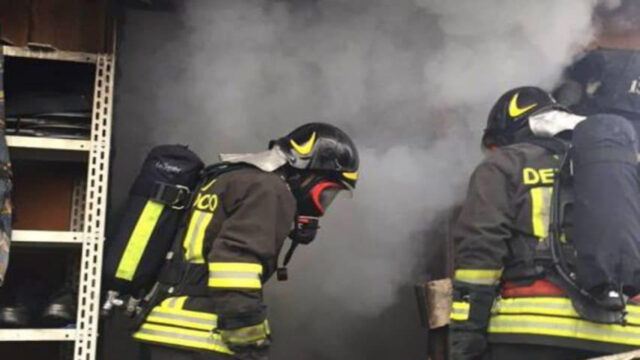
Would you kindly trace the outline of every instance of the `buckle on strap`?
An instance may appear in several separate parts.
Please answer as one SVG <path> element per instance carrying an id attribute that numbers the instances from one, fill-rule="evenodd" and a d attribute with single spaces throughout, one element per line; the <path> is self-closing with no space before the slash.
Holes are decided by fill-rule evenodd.
<path id="1" fill-rule="evenodd" d="M 185 208 L 188 202 L 191 191 L 188 187 L 181 185 L 177 185 L 161 182 L 155 182 L 152 191 L 151 199 L 168 206 L 175 210 L 181 210 Z"/>

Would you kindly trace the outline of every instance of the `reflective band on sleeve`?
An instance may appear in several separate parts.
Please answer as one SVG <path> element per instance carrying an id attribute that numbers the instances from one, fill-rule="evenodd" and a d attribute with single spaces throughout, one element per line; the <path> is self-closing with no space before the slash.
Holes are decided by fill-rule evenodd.
<path id="1" fill-rule="evenodd" d="M 489 333 L 498 334 L 502 333 L 515 334 L 523 334 L 562 337 L 636 346 L 640 346 L 640 327 L 629 325 L 625 326 L 609 324 L 599 324 L 579 319 L 547 316 L 535 315 L 496 315 L 491 318 L 488 330 Z"/>
<path id="2" fill-rule="evenodd" d="M 188 229 L 185 237 L 183 246 L 185 251 L 185 260 L 197 263 L 204 263 L 203 248 L 204 237 L 206 230 L 213 216 L 213 213 L 198 210 L 194 210 L 192 214 Z"/>
<path id="3" fill-rule="evenodd" d="M 212 332 L 184 329 L 176 327 L 148 324 L 143 324 L 141 328 L 132 336 L 136 339 L 156 343 L 180 346 L 220 352 L 221 353 L 234 354 L 225 344 L 219 335 Z"/>
<path id="4" fill-rule="evenodd" d="M 217 262 L 209 264 L 209 270 L 210 274 L 208 283 L 209 287 L 230 288 L 260 289 L 262 286 L 260 276 L 263 272 L 262 265 L 249 263 L 227 263 Z"/>
<path id="5" fill-rule="evenodd" d="M 494 303 L 492 310 L 492 314 L 499 315 L 543 315 L 569 317 L 579 319 L 580 315 L 575 310 L 570 299 L 566 298 L 550 297 L 529 297 L 527 298 L 516 298 L 500 299 Z M 627 323 L 631 325 L 640 325 L 640 309 L 638 306 L 628 305 L 626 309 L 628 313 L 626 319 Z"/>
<path id="6" fill-rule="evenodd" d="M 531 198 L 531 207 L 533 234 L 541 240 L 548 236 L 548 233 L 550 210 L 553 188 L 551 187 L 535 187 L 530 190 Z"/>
<path id="7" fill-rule="evenodd" d="M 496 285 L 501 277 L 502 270 L 492 270 L 470 269 L 460 269 L 455 271 L 455 280 L 472 284 L 483 285 Z"/>
<path id="8" fill-rule="evenodd" d="M 450 319 L 452 320 L 459 321 L 464 321 L 468 320 L 469 317 L 470 305 L 468 302 L 453 302 L 452 305 L 452 310 L 450 315 Z"/>
<path id="9" fill-rule="evenodd" d="M 130 281 L 132 280 L 155 227 L 164 208 L 164 205 L 150 200 L 146 204 L 138 219 L 118 266 L 116 273 L 116 278 Z"/>

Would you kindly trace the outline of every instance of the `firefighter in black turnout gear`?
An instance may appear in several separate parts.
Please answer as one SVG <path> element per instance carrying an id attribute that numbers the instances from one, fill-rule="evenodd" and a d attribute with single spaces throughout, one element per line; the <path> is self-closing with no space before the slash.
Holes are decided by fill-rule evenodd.
<path id="1" fill-rule="evenodd" d="M 320 218 L 339 192 L 354 190 L 358 176 L 359 158 L 355 145 L 345 133 L 334 126 L 322 123 L 310 123 L 271 143 L 270 150 L 261 153 L 221 155 L 222 163 L 205 169 L 205 176 L 193 194 L 193 199 L 159 279 L 134 338 L 145 343 L 151 359 L 267 359 L 270 333 L 262 291 L 263 284 L 277 271 L 279 277 L 285 277 L 286 268 L 278 268 L 278 258 L 287 235 L 291 238 L 293 249 L 298 243 L 307 244 L 314 239 Z"/>
<path id="2" fill-rule="evenodd" d="M 627 304 L 625 320 L 606 323 L 586 320 L 584 311 L 574 299 L 575 290 L 559 279 L 556 258 L 551 255 L 550 221 L 554 188 L 563 160 L 564 147 L 558 145 L 567 144 L 574 128 L 579 127 L 591 120 L 570 113 L 562 107 L 544 90 L 533 87 L 523 87 L 508 91 L 497 102 L 490 113 L 482 144 L 488 155 L 475 170 L 470 180 L 467 196 L 453 232 L 456 249 L 453 302 L 450 330 L 450 360 L 486 359 L 584 359 L 601 354 L 626 351 L 640 346 L 640 307 Z M 560 245 L 567 254 L 576 254 L 570 232 L 560 235 Z M 636 188 L 630 196 L 638 196 Z"/>

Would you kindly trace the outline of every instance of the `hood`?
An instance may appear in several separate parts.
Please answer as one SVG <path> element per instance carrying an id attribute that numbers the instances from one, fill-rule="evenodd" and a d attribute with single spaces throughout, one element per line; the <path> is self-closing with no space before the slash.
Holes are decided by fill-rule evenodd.
<path id="1" fill-rule="evenodd" d="M 220 161 L 232 163 L 244 163 L 252 165 L 266 172 L 272 172 L 284 165 L 288 163 L 287 158 L 283 151 L 277 146 L 275 146 L 271 149 L 266 151 L 255 153 L 227 154 L 219 154 Z"/>
<path id="2" fill-rule="evenodd" d="M 554 110 L 547 111 L 534 115 L 529 118 L 529 125 L 530 129 L 534 135 L 542 137 L 552 137 L 563 131 L 574 129 L 576 125 L 586 119 L 585 117 L 577 115 L 561 110 L 554 109 Z"/>

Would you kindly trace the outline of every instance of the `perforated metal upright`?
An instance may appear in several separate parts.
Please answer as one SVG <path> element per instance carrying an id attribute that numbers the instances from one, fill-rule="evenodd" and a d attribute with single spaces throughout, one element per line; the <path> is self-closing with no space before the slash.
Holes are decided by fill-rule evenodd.
<path id="1" fill-rule="evenodd" d="M 103 248 L 105 227 L 111 129 L 111 125 L 115 68 L 113 55 L 100 55 L 97 60 L 91 135 L 91 147 L 89 155 L 85 210 L 84 217 L 84 238 L 82 248 L 78 306 L 77 331 L 77 337 L 74 352 L 74 360 L 94 360 L 96 356 L 100 299 Z"/>
<path id="2" fill-rule="evenodd" d="M 13 234 L 14 244 L 29 245 L 37 243 L 42 244 L 77 245 L 81 246 L 81 252 L 78 277 L 78 308 L 76 329 L 0 329 L 0 341 L 57 341 L 74 342 L 73 360 L 94 360 L 96 356 L 98 329 L 103 248 L 105 227 L 112 112 L 115 65 L 114 54 L 93 54 L 69 52 L 41 52 L 28 49 L 4 46 L 3 51 L 6 56 L 63 61 L 95 63 L 95 80 L 91 126 L 91 136 L 89 140 L 75 140 L 18 136 L 7 136 L 7 141 L 10 148 L 34 151 L 30 156 L 40 159 L 55 158 L 61 156 L 87 161 L 87 179 L 79 179 L 75 184 L 72 199 L 72 209 L 70 231 L 15 230 Z"/>

